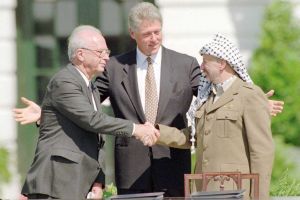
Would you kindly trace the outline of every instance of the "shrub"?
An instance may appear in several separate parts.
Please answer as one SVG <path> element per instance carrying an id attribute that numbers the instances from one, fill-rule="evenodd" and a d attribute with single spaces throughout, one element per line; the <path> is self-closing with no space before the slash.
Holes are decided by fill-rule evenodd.
<path id="1" fill-rule="evenodd" d="M 282 135 L 285 141 L 292 144 L 300 146 L 300 111 L 300 97 L 299 93 L 300 89 L 300 43 L 299 45 L 300 33 L 299 23 L 293 16 L 293 4 L 287 1 L 274 0 L 267 9 L 265 15 L 262 28 L 262 34 L 259 48 L 254 53 L 251 66 L 249 70 L 252 78 L 255 83 L 263 88 L 264 92 L 273 88 L 276 90 L 275 98 L 285 100 L 285 105 L 284 112 L 276 117 L 272 119 L 273 134 L 278 135 Z"/>
<path id="2" fill-rule="evenodd" d="M 9 156 L 9 152 L 5 149 L 4 148 L 0 148 L 0 186 L 2 182 L 3 183 L 6 183 L 10 181 L 11 175 L 8 169 Z"/>
<path id="3" fill-rule="evenodd" d="M 276 149 L 275 158 L 272 176 L 271 191 L 271 196 L 287 196 L 300 195 L 300 181 L 294 178 L 295 170 L 295 165 L 286 159 L 287 158 L 286 149 L 289 147 L 284 142 L 300 146 L 300 126 L 298 125 L 300 121 L 300 112 L 298 112 L 300 105 L 300 97 L 298 94 L 300 90 L 300 37 L 300 28 L 299 23 L 293 15 L 293 4 L 288 1 L 275 0 L 267 7 L 262 26 L 262 34 L 259 48 L 255 50 L 250 67 L 250 74 L 253 80 L 257 85 L 261 86 L 264 91 L 275 89 L 275 98 L 285 100 L 285 105 L 284 112 L 277 116 L 272 118 L 272 126 L 273 134 L 278 136 L 275 138 L 276 144 Z"/>
<path id="4" fill-rule="evenodd" d="M 105 189 L 103 193 L 103 198 L 105 199 L 115 195 L 117 195 L 117 190 L 116 185 L 115 187 L 113 183 L 110 184 L 105 186 Z"/>
<path id="5" fill-rule="evenodd" d="M 286 169 L 276 183 L 273 184 L 270 191 L 271 196 L 299 196 L 300 194 L 300 182 L 290 176 L 289 173 L 288 169 Z"/>
<path id="6" fill-rule="evenodd" d="M 277 136 L 277 137 L 273 138 L 275 139 L 275 145 L 276 149 L 275 154 L 275 160 L 274 160 L 271 184 L 270 192 L 271 196 L 293 196 L 300 195 L 300 182 L 296 177 L 295 179 L 294 174 L 296 174 L 296 169 L 295 164 L 290 161 L 286 159 L 288 154 L 287 150 L 290 148 L 290 145 L 285 144 L 283 141 L 282 137 Z"/>

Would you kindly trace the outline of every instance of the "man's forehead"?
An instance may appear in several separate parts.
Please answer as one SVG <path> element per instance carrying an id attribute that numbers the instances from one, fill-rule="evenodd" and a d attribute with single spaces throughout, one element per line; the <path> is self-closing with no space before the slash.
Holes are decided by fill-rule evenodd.
<path id="1" fill-rule="evenodd" d="M 89 42 L 88 42 L 89 44 L 87 45 L 93 46 L 97 48 L 100 47 L 104 47 L 102 46 L 106 47 L 106 43 L 105 39 L 102 35 L 98 34 L 99 35 L 94 35 L 89 38 Z"/>
<path id="2" fill-rule="evenodd" d="M 156 20 L 143 20 L 140 24 L 138 30 L 141 32 L 146 31 L 149 29 L 157 29 L 161 30 L 162 26 L 160 21 Z M 145 30 L 146 28 L 147 30 Z"/>
<path id="3" fill-rule="evenodd" d="M 222 60 L 220 58 L 207 54 L 203 54 L 203 60 L 210 61 Z"/>

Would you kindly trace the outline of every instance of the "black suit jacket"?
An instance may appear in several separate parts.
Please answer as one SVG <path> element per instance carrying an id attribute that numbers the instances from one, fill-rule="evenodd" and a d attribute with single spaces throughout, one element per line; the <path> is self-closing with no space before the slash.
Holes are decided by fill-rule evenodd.
<path id="1" fill-rule="evenodd" d="M 146 147 L 138 140 L 131 138 L 126 138 L 116 137 L 115 144 L 115 172 L 117 187 L 128 189 L 147 189 L 153 184 L 156 189 L 179 189 L 183 192 L 183 173 L 190 173 L 190 151 L 170 148 L 157 145 L 151 148 Z M 186 117 L 186 113 L 190 105 L 194 93 L 196 95 L 199 82 L 200 69 L 198 63 L 195 58 L 162 47 L 161 79 L 158 111 L 156 123 L 172 126 L 180 129 L 187 126 Z M 109 96 L 115 116 L 121 118 L 131 120 L 137 123 L 144 123 L 146 120 L 141 103 L 138 90 L 136 64 L 136 49 L 127 53 L 111 58 L 105 72 L 97 78 L 95 83 L 99 90 L 102 100 Z M 153 155 L 153 162 L 150 158 L 151 152 Z M 151 184 L 151 175 L 154 182 Z"/>
<path id="2" fill-rule="evenodd" d="M 103 134 L 112 134 L 122 136 L 131 136 L 133 128 L 133 123 L 126 120 L 113 118 L 108 116 L 101 112 L 99 94 L 97 90 L 94 90 L 94 95 L 98 111 L 94 111 L 91 93 L 88 89 L 84 80 L 74 66 L 70 64 L 58 72 L 49 82 L 42 106 L 42 112 L 40 129 L 38 141 L 34 159 L 26 178 L 25 183 L 22 190 L 22 194 L 44 194 L 61 199 L 85 199 L 88 192 L 91 186 L 96 179 L 104 181 L 104 175 L 101 169 L 101 164 L 98 160 L 101 156 L 99 153 L 100 149 L 98 143 L 98 133 Z"/>

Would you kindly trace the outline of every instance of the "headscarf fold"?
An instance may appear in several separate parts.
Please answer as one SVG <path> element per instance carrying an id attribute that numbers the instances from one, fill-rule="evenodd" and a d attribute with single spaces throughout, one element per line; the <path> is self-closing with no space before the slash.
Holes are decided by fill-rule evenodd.
<path id="1" fill-rule="evenodd" d="M 206 55 L 210 55 L 226 61 L 234 70 L 243 81 L 253 84 L 252 80 L 248 74 L 243 62 L 242 57 L 237 47 L 229 40 L 224 36 L 220 34 L 216 34 L 212 41 L 203 46 L 199 52 L 201 56 Z M 200 74 L 200 80 L 198 88 L 198 94 L 196 99 L 191 105 L 187 114 L 188 121 L 190 122 L 191 128 L 191 138 L 190 140 L 192 144 L 191 148 L 191 152 L 194 153 L 195 151 L 195 141 L 196 143 L 195 136 L 196 132 L 195 127 L 195 113 L 200 107 L 207 100 L 211 90 L 211 82 L 207 80 L 204 74 Z"/>

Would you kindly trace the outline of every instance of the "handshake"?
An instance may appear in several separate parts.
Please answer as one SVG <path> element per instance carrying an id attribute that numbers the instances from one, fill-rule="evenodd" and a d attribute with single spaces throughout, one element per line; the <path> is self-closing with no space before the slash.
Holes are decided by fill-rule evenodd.
<path id="1" fill-rule="evenodd" d="M 135 124 L 134 137 L 139 140 L 146 146 L 153 146 L 157 141 L 160 135 L 160 134 L 159 130 L 154 127 L 150 122 L 146 122 L 145 124 Z"/>

